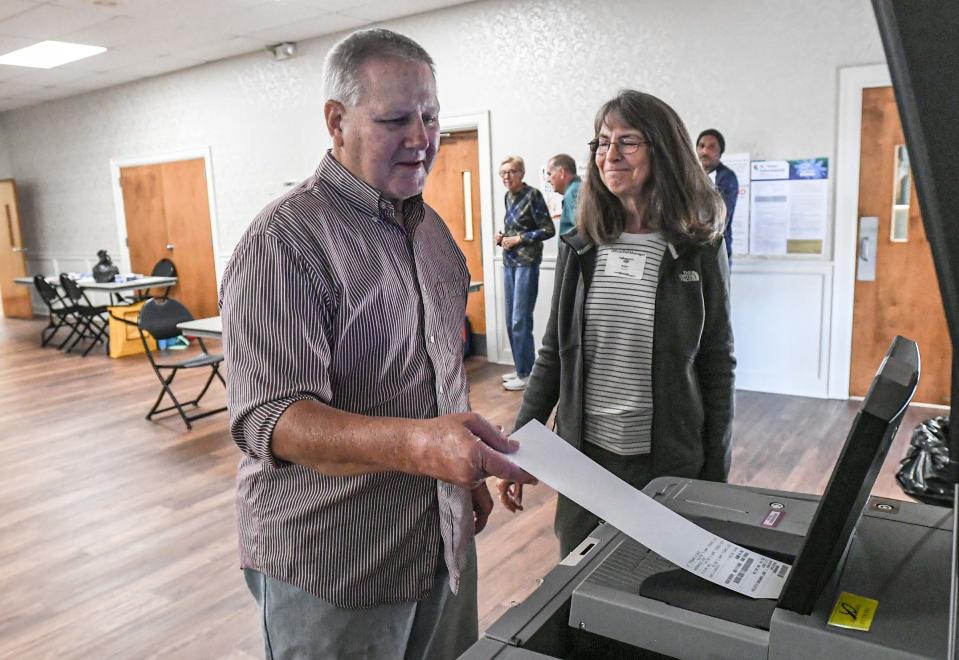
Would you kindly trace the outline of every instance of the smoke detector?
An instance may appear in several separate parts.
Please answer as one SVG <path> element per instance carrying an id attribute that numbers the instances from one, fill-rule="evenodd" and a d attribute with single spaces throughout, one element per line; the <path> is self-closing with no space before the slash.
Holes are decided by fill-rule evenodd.
<path id="1" fill-rule="evenodd" d="M 269 46 L 268 45 L 267 50 L 271 55 L 274 61 L 282 61 L 294 57 L 296 53 L 296 44 L 293 42 L 284 42 Z"/>

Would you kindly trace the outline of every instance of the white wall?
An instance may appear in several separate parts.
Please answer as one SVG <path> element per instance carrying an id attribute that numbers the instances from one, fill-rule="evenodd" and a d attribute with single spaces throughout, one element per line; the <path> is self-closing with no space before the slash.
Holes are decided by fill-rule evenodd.
<path id="1" fill-rule="evenodd" d="M 754 158 L 835 157 L 838 68 L 885 61 L 868 0 L 812 0 L 804 3 L 591 0 L 490 0 L 386 23 L 418 40 L 436 59 L 444 115 L 489 110 L 492 136 L 492 178 L 501 155 L 518 152 L 528 161 L 528 181 L 539 187 L 538 168 L 560 150 L 583 158 L 597 107 L 623 86 L 658 94 L 677 109 L 693 134 L 710 125 L 723 130 L 729 151 L 750 151 Z M 298 58 L 277 64 L 258 53 L 136 83 L 0 115 L 0 128 L 7 136 L 20 192 L 25 233 L 39 271 L 47 259 L 84 257 L 103 247 L 118 251 L 109 177 L 109 159 L 130 158 L 209 145 L 212 152 L 222 254 L 227 257 L 252 216 L 290 180 L 308 175 L 328 142 L 322 123 L 321 63 L 335 36 L 301 43 Z M 739 260 L 734 267 L 733 299 L 741 387 L 825 396 L 823 355 L 827 357 L 831 253 L 813 261 Z M 551 291 L 556 241 L 548 242 L 535 327 L 542 331 Z M 496 224 L 502 223 L 502 189 L 493 179 Z M 497 287 L 488 287 L 488 304 L 501 305 Z M 768 312 L 786 306 L 798 319 Z M 807 371 L 794 376 L 781 369 Z"/>

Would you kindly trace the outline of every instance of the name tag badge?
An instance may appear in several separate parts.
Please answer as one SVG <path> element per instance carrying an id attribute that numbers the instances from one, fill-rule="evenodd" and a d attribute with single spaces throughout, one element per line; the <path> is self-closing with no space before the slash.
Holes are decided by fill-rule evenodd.
<path id="1" fill-rule="evenodd" d="M 641 280 L 643 277 L 646 259 L 645 254 L 630 251 L 620 250 L 611 250 L 608 255 L 605 270 L 605 275 L 610 276 L 623 277 L 635 280 Z"/>

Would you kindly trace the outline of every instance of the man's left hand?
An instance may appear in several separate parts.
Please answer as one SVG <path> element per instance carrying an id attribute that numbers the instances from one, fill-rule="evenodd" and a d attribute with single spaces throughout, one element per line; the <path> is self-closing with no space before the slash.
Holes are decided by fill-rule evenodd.
<path id="1" fill-rule="evenodd" d="M 472 504 L 474 516 L 474 533 L 479 534 L 485 527 L 493 507 L 493 501 L 485 480 L 471 490 L 472 498 Z"/>

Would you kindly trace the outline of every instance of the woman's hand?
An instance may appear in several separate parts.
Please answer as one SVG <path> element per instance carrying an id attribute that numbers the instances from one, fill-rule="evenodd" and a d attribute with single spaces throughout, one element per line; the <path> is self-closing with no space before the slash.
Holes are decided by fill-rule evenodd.
<path id="1" fill-rule="evenodd" d="M 514 513 L 523 510 L 522 502 L 523 494 L 523 484 L 514 481 L 504 480 L 500 479 L 497 484 L 497 488 L 501 502 L 506 509 Z"/>

